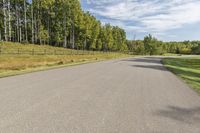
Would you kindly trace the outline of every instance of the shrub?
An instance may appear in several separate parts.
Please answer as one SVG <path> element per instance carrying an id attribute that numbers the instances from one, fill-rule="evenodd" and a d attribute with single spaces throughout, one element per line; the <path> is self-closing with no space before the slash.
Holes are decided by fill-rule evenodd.
<path id="1" fill-rule="evenodd" d="M 200 45 L 197 46 L 192 48 L 192 54 L 195 54 L 200 55 Z"/>
<path id="2" fill-rule="evenodd" d="M 191 54 L 192 53 L 192 49 L 188 48 L 183 48 L 181 49 L 180 50 L 180 54 Z"/>

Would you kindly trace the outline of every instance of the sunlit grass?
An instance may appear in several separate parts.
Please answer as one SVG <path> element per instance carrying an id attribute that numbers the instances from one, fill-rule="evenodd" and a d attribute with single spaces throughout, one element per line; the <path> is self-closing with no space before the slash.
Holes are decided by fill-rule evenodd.
<path id="1" fill-rule="evenodd" d="M 108 53 L 92 52 L 93 53 L 87 52 L 86 51 L 84 55 L 70 55 L 72 54 L 66 55 L 34 55 L 28 54 L 24 55 L 10 54 L 4 54 L 0 55 L 0 77 L 2 77 L 19 74 L 29 72 L 47 69 L 52 68 L 79 64 L 104 60 L 117 58 L 128 57 L 129 55 L 118 53 Z M 31 44 L 26 45 L 15 43 L 6 43 L 2 44 L 1 42 L 0 46 L 1 46 L 12 49 L 14 48 L 18 48 L 26 50 L 32 50 L 30 49 L 41 50 L 48 49 L 57 50 L 57 52 L 62 51 L 72 51 L 68 49 L 54 47 L 48 46 L 31 45 Z M 75 49 L 74 52 L 76 52 Z"/>
<path id="2" fill-rule="evenodd" d="M 190 57 L 186 58 L 172 58 L 164 59 L 163 62 L 166 67 L 173 72 L 186 81 L 189 85 L 200 93 L 200 57 Z"/>

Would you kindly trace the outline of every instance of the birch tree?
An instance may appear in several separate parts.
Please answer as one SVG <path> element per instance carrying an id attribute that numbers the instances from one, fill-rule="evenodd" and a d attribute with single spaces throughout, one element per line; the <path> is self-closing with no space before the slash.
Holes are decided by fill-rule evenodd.
<path id="1" fill-rule="evenodd" d="M 28 42 L 27 28 L 27 2 L 28 1 L 24 0 L 24 23 L 25 37 L 25 41 Z"/>
<path id="2" fill-rule="evenodd" d="M 11 5 L 10 0 L 8 0 L 8 27 L 9 33 L 9 37 L 8 38 L 10 42 L 11 40 L 11 9 L 10 11 Z"/>
<path id="3" fill-rule="evenodd" d="M 105 26 L 92 15 L 88 12 L 84 12 L 81 8 L 80 0 L 16 0 L 3 0 L 0 11 L 0 39 L 2 38 L 6 41 L 27 42 L 31 42 L 35 44 L 46 44 L 56 46 L 65 47 L 69 47 L 75 49 L 101 50 L 116 50 L 122 49 L 125 45 L 126 36 L 124 30 L 119 28 L 115 28 L 108 24 Z"/>
<path id="4" fill-rule="evenodd" d="M 7 35 L 7 17 L 6 10 L 7 12 L 6 6 L 7 4 L 5 0 L 3 0 L 3 5 L 4 19 L 4 38 L 6 42 L 8 40 Z"/>

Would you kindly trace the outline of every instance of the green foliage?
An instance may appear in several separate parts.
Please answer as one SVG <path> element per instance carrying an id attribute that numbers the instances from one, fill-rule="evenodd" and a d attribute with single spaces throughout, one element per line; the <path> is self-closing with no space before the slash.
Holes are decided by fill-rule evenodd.
<path id="1" fill-rule="evenodd" d="M 162 42 L 157 40 L 157 39 L 153 37 L 150 35 L 149 35 L 145 37 L 144 40 L 144 46 L 145 52 L 146 54 L 155 55 L 162 55 L 164 53 L 162 47 Z"/>
<path id="2" fill-rule="evenodd" d="M 121 50 L 126 50 L 126 35 L 123 29 L 118 27 L 114 27 L 109 24 L 104 25 L 88 12 L 85 12 L 81 9 L 80 0 L 34 0 L 30 3 L 26 0 L 11 0 L 11 17 L 12 21 L 11 25 L 12 35 L 12 41 L 17 42 L 21 42 L 25 41 L 25 30 L 28 34 L 28 41 L 37 44 L 47 44 L 55 46 L 61 46 L 71 48 L 81 49 L 96 50 L 108 50 L 112 51 Z M 1 38 L 5 38 L 4 31 L 4 23 L 3 9 L 4 8 L 0 8 L 0 31 L 3 33 Z M 25 13 L 27 17 L 27 28 L 25 28 Z M 9 10 L 6 7 L 6 13 L 8 14 Z M 7 5 L 8 0 L 5 0 L 5 5 Z M 24 7 L 24 2 L 26 2 L 26 7 Z M 8 26 L 6 26 L 6 27 L 8 31 Z M 27 9 L 27 12 L 24 10 Z M 1 7 L 3 6 L 0 4 Z"/>
<path id="3" fill-rule="evenodd" d="M 192 50 L 191 48 L 183 48 L 180 50 L 180 54 L 191 54 Z"/>
<path id="4" fill-rule="evenodd" d="M 42 45 L 44 43 L 45 45 L 45 43 L 48 39 L 49 38 L 48 33 L 48 31 L 43 28 L 45 27 L 41 26 L 40 29 L 39 35 Z"/>
<path id="5" fill-rule="evenodd" d="M 198 46 L 194 46 L 192 49 L 192 54 L 195 54 L 200 55 L 200 43 Z"/>
<path id="6" fill-rule="evenodd" d="M 158 40 L 154 37 L 151 35 L 147 35 L 149 36 L 144 37 L 144 40 L 128 41 L 126 42 L 129 50 L 135 53 L 135 54 L 150 55 L 163 55 L 167 53 L 176 54 L 200 54 L 200 41 L 191 41 L 177 42 L 163 42 Z"/>
<path id="7" fill-rule="evenodd" d="M 199 54 L 200 41 L 169 42 L 163 42 L 158 40 L 154 37 L 150 35 L 146 36 L 143 41 L 139 40 L 129 41 L 126 40 L 126 32 L 118 26 L 113 26 L 109 24 L 104 24 L 104 25 L 88 12 L 85 12 L 81 9 L 80 0 L 32 0 L 32 3 L 28 0 L 10 0 L 10 10 L 8 10 L 8 0 L 5 0 L 5 9 L 0 1 L 0 39 L 9 40 L 15 42 L 27 42 L 25 43 L 31 42 L 37 44 L 46 44 L 54 46 L 58 46 L 68 48 L 80 49 L 85 50 L 120 51 L 126 51 L 128 50 L 136 54 L 149 55 L 159 55 L 167 53 L 186 54 Z M 11 26 L 9 26 L 8 18 L 8 14 L 10 14 L 10 18 Z M 4 26 L 4 20 L 7 23 Z M 4 10 L 6 15 L 4 17 Z M 8 37 L 9 33 L 12 35 Z"/>

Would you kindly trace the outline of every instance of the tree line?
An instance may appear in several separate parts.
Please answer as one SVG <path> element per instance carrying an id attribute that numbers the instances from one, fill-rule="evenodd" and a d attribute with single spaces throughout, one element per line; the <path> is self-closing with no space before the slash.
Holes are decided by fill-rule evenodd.
<path id="1" fill-rule="evenodd" d="M 27 0 L 0 0 L 0 40 L 16 42 L 25 43 L 39 44 L 43 44 L 55 46 L 61 46 L 67 48 L 79 49 L 96 50 L 107 50 L 118 51 L 127 50 L 126 39 L 126 34 L 124 30 L 116 26 L 112 26 L 109 24 L 104 25 L 88 12 L 84 12 L 81 8 L 80 1 L 78 0 L 31 0 L 31 2 Z"/>
<path id="2" fill-rule="evenodd" d="M 144 37 L 144 40 L 126 40 L 126 32 L 122 29 L 117 26 L 113 26 L 109 24 L 103 24 L 99 21 L 92 15 L 88 12 L 84 12 L 81 8 L 80 1 L 78 0 L 0 0 L 0 40 L 16 42 L 38 44 L 42 45 L 43 44 L 62 47 L 75 49 L 98 50 L 121 51 L 129 50 L 137 54 L 141 54 L 158 55 L 166 53 L 187 54 L 200 54 L 200 41 L 169 42 L 163 42 L 150 35 Z"/>
<path id="3" fill-rule="evenodd" d="M 200 54 L 200 41 L 191 41 L 175 42 L 177 41 L 171 42 L 164 42 L 157 39 L 151 35 L 149 35 L 144 37 L 144 40 L 127 40 L 127 46 L 129 50 L 130 52 L 131 50 L 134 54 L 145 55 L 162 55 L 166 53 L 179 54 Z"/>

